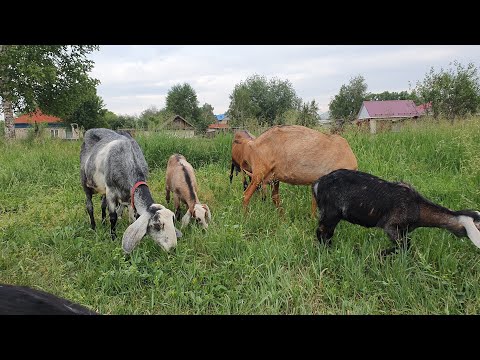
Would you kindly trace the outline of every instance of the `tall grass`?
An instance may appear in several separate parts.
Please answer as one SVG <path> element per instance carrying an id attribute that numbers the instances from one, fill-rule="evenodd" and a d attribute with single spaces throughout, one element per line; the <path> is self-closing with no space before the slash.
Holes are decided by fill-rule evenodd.
<path id="1" fill-rule="evenodd" d="M 180 139 L 157 135 L 138 138 L 150 168 L 149 182 L 155 200 L 172 208 L 173 204 L 165 204 L 165 166 L 169 156 L 176 152 L 182 153 L 196 167 L 200 199 L 208 204 L 213 213 L 213 220 L 206 233 L 193 224 L 186 228 L 175 252 L 165 253 L 147 236 L 128 258 L 123 255 L 120 242 L 110 240 L 108 224 L 91 231 L 85 208 L 85 197 L 79 181 L 79 142 L 64 142 L 56 140 L 26 141 L 0 145 L 0 282 L 32 286 L 78 302 L 104 314 L 478 314 L 480 309 L 480 268 L 478 251 L 468 239 L 459 239 L 442 229 L 419 229 L 412 233 L 412 249 L 382 260 L 377 254 L 391 244 L 380 229 L 368 229 L 341 221 L 337 228 L 331 249 L 319 245 L 315 237 L 316 220 L 310 216 L 310 191 L 308 187 L 280 184 L 280 195 L 285 214 L 280 216 L 270 199 L 263 203 L 259 194 L 253 196 L 248 214 L 242 212 L 242 185 L 239 176 L 229 185 L 231 134 L 209 139 Z M 401 132 L 372 135 L 351 130 L 344 134 L 358 158 L 360 169 L 389 180 L 406 180 L 423 194 L 442 205 L 456 209 L 480 207 L 479 121 L 469 121 L 457 125 L 439 124 L 406 127 Z M 100 224 L 100 197 L 94 199 L 96 221 Z M 126 216 L 118 222 L 118 233 L 122 234 L 128 224 Z"/>

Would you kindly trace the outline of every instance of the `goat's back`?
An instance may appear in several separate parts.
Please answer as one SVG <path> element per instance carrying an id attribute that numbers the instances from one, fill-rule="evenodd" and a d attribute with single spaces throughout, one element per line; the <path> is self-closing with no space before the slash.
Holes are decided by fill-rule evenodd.
<path id="1" fill-rule="evenodd" d="M 311 184 L 320 177 L 336 169 L 351 169 L 355 171 L 358 167 L 357 160 L 347 141 L 339 135 L 329 135 L 306 127 L 295 125 L 275 126 L 269 129 L 248 144 L 252 153 L 252 157 L 256 159 L 251 161 L 268 162 L 278 180 L 293 184 Z"/>
<path id="2" fill-rule="evenodd" d="M 129 193 L 130 186 L 137 181 L 145 181 L 148 175 L 148 166 L 142 151 L 137 142 L 130 136 L 126 136 L 109 129 L 98 128 L 88 130 L 85 134 L 80 157 L 82 182 L 102 193 L 105 186 L 117 188 L 124 193 L 122 197 L 127 198 Z"/>
<path id="3" fill-rule="evenodd" d="M 92 311 L 85 307 L 70 301 L 42 291 L 23 286 L 5 285 L 0 283 L 0 315 L 94 315 L 98 313 Z"/>
<path id="4" fill-rule="evenodd" d="M 420 204 L 425 200 L 416 190 L 406 183 L 396 182 L 390 182 L 364 172 L 341 169 L 332 172 L 318 179 L 312 186 L 318 208 L 331 213 L 337 213 L 347 220 L 358 224 L 374 226 L 384 217 L 388 217 L 394 212 L 398 212 L 411 219 L 418 218 Z"/>
<path id="5" fill-rule="evenodd" d="M 194 199 L 196 198 L 195 193 L 197 190 L 197 185 L 195 173 L 193 166 L 189 163 L 183 155 L 179 154 L 173 154 L 169 159 L 167 163 L 166 175 L 167 181 L 168 186 L 174 191 L 180 192 L 183 198 L 188 198 L 192 197 Z"/>

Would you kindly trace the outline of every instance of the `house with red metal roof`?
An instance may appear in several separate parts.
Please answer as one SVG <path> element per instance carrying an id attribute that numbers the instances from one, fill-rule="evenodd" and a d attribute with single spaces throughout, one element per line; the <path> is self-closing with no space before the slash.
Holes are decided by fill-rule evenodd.
<path id="1" fill-rule="evenodd" d="M 208 125 L 206 132 L 207 137 L 210 137 L 215 135 L 220 132 L 226 132 L 231 130 L 230 126 L 229 125 L 225 123 L 221 123 L 217 122 L 218 123 Z"/>
<path id="2" fill-rule="evenodd" d="M 43 114 L 39 109 L 34 112 L 22 115 L 18 117 L 14 120 L 15 134 L 16 138 L 26 138 L 29 131 L 38 131 L 42 128 L 44 133 L 53 138 L 57 138 L 71 140 L 78 140 L 80 136 L 80 132 L 78 128 L 77 124 L 66 124 L 59 118 L 54 116 Z"/>
<path id="3" fill-rule="evenodd" d="M 407 119 L 416 119 L 421 115 L 418 110 L 416 104 L 411 100 L 387 100 L 385 101 L 364 101 L 358 113 L 357 120 L 356 119 L 357 124 L 365 123 L 369 123 L 371 133 L 376 133 L 377 121 L 388 122 L 392 124 L 392 130 L 397 130 L 398 132 L 400 122 Z"/>

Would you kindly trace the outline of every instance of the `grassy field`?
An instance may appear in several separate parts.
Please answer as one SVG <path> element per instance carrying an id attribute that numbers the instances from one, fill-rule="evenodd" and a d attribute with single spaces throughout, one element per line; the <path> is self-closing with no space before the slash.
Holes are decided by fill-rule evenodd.
<path id="1" fill-rule="evenodd" d="M 378 253 L 391 244 L 381 229 L 368 229 L 342 221 L 337 228 L 331 249 L 319 245 L 315 237 L 316 221 L 310 215 L 310 191 L 308 187 L 280 185 L 280 195 L 285 214 L 280 217 L 271 201 L 262 202 L 258 193 L 253 196 L 248 215 L 243 215 L 241 176 L 235 177 L 231 187 L 228 181 L 231 135 L 219 136 L 214 139 L 176 139 L 158 136 L 138 139 L 150 167 L 149 185 L 156 201 L 165 204 L 165 168 L 168 157 L 175 152 L 183 153 L 196 169 L 200 199 L 208 204 L 214 218 L 207 232 L 192 224 L 184 230 L 175 252 L 166 253 L 146 236 L 128 259 L 122 253 L 121 240 L 111 241 L 108 224 L 91 231 L 85 207 L 85 197 L 79 181 L 79 157 L 80 143 L 49 140 L 0 144 L 0 282 L 31 286 L 75 301 L 103 314 L 479 314 L 480 308 L 480 252 L 467 238 L 459 239 L 442 229 L 418 229 L 411 234 L 412 248 L 408 251 L 380 260 Z M 453 209 L 480 208 L 480 123 L 478 119 L 456 125 L 440 124 L 406 128 L 397 133 L 368 134 L 352 130 L 344 133 L 358 159 L 359 169 L 393 181 L 406 181 L 431 200 Z M 129 222 L 125 215 L 118 223 L 118 234 L 122 235 Z M 96 220 L 100 223 L 100 197 L 94 198 Z"/>

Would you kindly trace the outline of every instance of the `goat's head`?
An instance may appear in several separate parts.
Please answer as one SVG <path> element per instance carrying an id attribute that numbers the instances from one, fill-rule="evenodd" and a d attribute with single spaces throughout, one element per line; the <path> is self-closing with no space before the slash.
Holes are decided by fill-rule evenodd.
<path id="1" fill-rule="evenodd" d="M 127 228 L 123 236 L 122 245 L 123 248 L 126 253 L 130 253 L 143 237 L 147 234 L 151 236 L 155 242 L 167 251 L 177 246 L 177 238 L 181 237 L 182 233 L 174 227 L 174 213 L 170 210 L 159 204 L 152 204 L 142 215 Z"/>
<path id="2" fill-rule="evenodd" d="M 210 222 L 211 218 L 211 213 L 207 204 L 195 204 L 192 216 L 196 221 L 200 223 L 203 228 L 206 229 L 208 228 L 208 223 Z"/>

